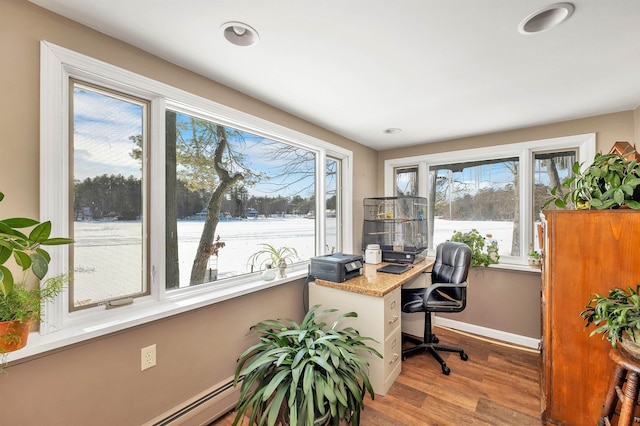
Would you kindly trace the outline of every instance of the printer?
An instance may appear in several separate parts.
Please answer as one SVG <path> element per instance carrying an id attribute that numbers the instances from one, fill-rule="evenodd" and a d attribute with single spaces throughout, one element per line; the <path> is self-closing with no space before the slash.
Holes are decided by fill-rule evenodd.
<path id="1" fill-rule="evenodd" d="M 314 278 L 340 283 L 363 274 L 362 269 L 364 264 L 362 255 L 358 255 L 337 253 L 326 255 L 310 258 L 310 271 L 309 275 Z"/>

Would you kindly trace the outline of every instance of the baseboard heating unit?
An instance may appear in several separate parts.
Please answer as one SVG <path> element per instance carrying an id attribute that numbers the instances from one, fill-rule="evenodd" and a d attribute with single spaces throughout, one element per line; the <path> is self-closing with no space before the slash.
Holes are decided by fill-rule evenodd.
<path id="1" fill-rule="evenodd" d="M 234 408 L 239 398 L 240 385 L 233 387 L 233 378 L 228 379 L 215 385 L 164 413 L 144 424 L 144 426 L 202 426 L 207 425 L 228 412 Z"/>

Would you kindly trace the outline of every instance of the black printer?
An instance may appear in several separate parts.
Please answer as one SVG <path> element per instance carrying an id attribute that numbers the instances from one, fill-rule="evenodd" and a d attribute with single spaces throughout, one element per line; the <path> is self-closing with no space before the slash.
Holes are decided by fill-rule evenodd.
<path id="1" fill-rule="evenodd" d="M 358 255 L 337 253 L 327 255 L 312 257 L 310 261 L 310 276 L 314 278 L 340 283 L 355 277 L 362 275 L 362 269 L 364 264 L 362 255 Z"/>

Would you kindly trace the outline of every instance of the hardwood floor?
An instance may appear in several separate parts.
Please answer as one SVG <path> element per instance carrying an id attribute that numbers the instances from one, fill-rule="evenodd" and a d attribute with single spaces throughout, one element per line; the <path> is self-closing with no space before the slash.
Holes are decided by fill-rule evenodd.
<path id="1" fill-rule="evenodd" d="M 441 353 L 451 370 L 450 376 L 442 375 L 440 365 L 427 353 L 413 355 L 403 362 L 401 374 L 385 397 L 376 395 L 374 400 L 367 398 L 361 421 L 362 426 L 402 426 L 425 425 L 436 426 L 485 425 L 518 426 L 541 425 L 540 364 L 540 354 L 533 352 L 507 347 L 471 337 L 446 329 L 436 328 L 435 332 L 443 344 L 462 347 L 469 356 L 469 360 L 465 362 L 456 354 Z M 235 416 L 232 412 L 212 424 L 216 426 L 230 426 Z"/>

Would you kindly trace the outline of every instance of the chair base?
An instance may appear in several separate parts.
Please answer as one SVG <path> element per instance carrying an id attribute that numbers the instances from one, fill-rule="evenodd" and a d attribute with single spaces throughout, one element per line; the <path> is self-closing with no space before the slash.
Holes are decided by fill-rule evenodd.
<path id="1" fill-rule="evenodd" d="M 405 361 L 408 356 L 421 352 L 427 351 L 441 364 L 442 374 L 449 375 L 451 370 L 450 369 L 437 351 L 458 353 L 463 361 L 468 361 L 468 356 L 463 349 L 444 345 L 438 345 L 439 339 L 432 333 L 431 343 L 425 343 L 411 336 L 404 336 L 405 340 L 416 344 L 414 346 L 402 351 L 402 360 Z"/>

